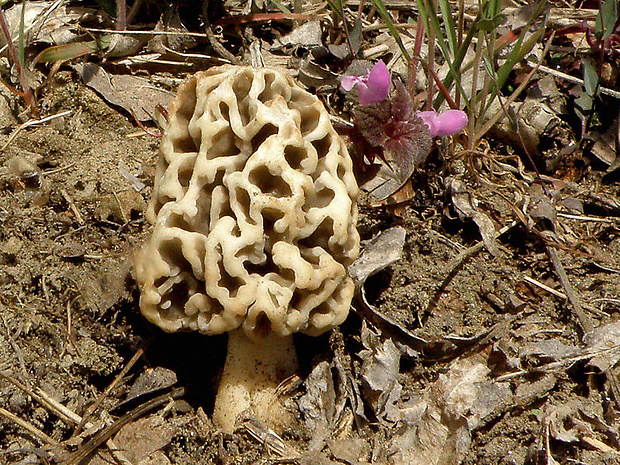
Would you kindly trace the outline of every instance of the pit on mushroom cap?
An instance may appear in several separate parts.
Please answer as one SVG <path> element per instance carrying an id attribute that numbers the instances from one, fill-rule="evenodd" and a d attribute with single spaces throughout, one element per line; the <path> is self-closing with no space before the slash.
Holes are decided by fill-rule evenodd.
<path id="1" fill-rule="evenodd" d="M 273 427 L 286 415 L 275 393 L 276 385 L 298 369 L 291 334 L 298 332 L 316 336 L 340 324 L 348 314 L 354 286 L 346 268 L 359 253 L 356 200 L 357 188 L 346 146 L 331 126 L 329 115 L 317 98 L 299 87 L 292 79 L 275 69 L 225 66 L 198 73 L 183 84 L 169 112 L 169 125 L 164 134 L 147 218 L 155 228 L 136 261 L 135 274 L 141 290 L 140 308 L 145 317 L 168 332 L 196 330 L 205 334 L 229 333 L 228 354 L 215 405 L 214 420 L 224 431 L 232 431 L 240 414 L 247 410 Z"/>

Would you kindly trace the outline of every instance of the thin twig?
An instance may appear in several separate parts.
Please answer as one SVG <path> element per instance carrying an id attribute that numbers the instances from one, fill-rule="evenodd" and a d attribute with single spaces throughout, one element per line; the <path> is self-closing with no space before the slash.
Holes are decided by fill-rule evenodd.
<path id="1" fill-rule="evenodd" d="M 67 165 L 60 167 L 48 170 L 43 171 L 42 174 L 45 176 L 47 176 L 61 172 L 69 169 L 76 165 L 76 162 L 72 162 Z"/>
<path id="2" fill-rule="evenodd" d="M 38 387 L 31 389 L 8 374 L 0 371 L 0 376 L 27 394 L 41 405 L 53 413 L 64 422 L 69 425 L 78 426 L 82 421 L 82 417 L 54 399 L 42 389 Z M 126 457 L 122 451 L 112 439 L 107 439 L 106 444 L 115 460 L 122 465 L 133 465 L 130 460 Z M 94 425 L 91 423 L 86 423 L 85 427 L 89 428 Z"/>
<path id="3" fill-rule="evenodd" d="M 135 0 L 126 16 L 126 20 L 127 24 L 131 24 L 135 18 L 143 2 L 143 0 Z"/>
<path id="4" fill-rule="evenodd" d="M 0 376 L 21 390 L 37 402 L 60 418 L 61 420 L 70 425 L 76 425 L 81 421 L 81 417 L 54 399 L 48 394 L 40 388 L 31 389 L 7 373 L 0 371 Z"/>
<path id="5" fill-rule="evenodd" d="M 408 64 L 407 87 L 409 94 L 413 96 L 415 94 L 416 86 L 417 66 L 418 62 L 413 58 Z M 424 37 L 424 24 L 419 18 L 416 26 L 416 33 L 414 41 L 413 57 L 417 57 L 421 56 L 421 50 Z"/>
<path id="6" fill-rule="evenodd" d="M 244 428 L 253 438 L 262 443 L 263 446 L 277 454 L 281 457 L 294 458 L 300 457 L 300 453 L 290 446 L 275 432 L 254 418 L 249 418 L 244 421 L 242 425 Z"/>
<path id="7" fill-rule="evenodd" d="M 110 34 L 131 35 L 142 35 L 155 36 L 159 35 L 164 36 L 183 36 L 204 38 L 208 38 L 208 34 L 204 33 L 198 33 L 186 31 L 162 31 L 148 30 L 144 31 L 140 30 L 114 30 L 110 29 L 90 28 L 83 28 L 84 31 L 89 32 L 93 32 Z"/>
<path id="8" fill-rule="evenodd" d="M 141 417 L 150 411 L 166 403 L 171 399 L 175 399 L 181 397 L 185 392 L 185 387 L 180 387 L 152 399 L 137 407 L 120 418 L 110 425 L 106 426 L 84 445 L 71 455 L 70 459 L 63 464 L 66 465 L 78 465 L 95 451 L 99 447 L 126 425 L 135 420 Z"/>
<path id="9" fill-rule="evenodd" d="M 1 407 L 0 408 L 0 416 L 2 416 L 23 428 L 29 432 L 33 436 L 45 443 L 57 447 L 62 445 L 57 441 L 26 421 Z"/>
<path id="10" fill-rule="evenodd" d="M 558 254 L 557 250 L 552 245 L 547 245 L 547 250 L 556 273 L 565 291 L 567 299 L 572 306 L 572 309 L 584 334 L 590 333 L 594 328 L 592 323 L 584 311 L 571 283 L 570 282 Z"/>
<path id="11" fill-rule="evenodd" d="M 68 110 L 63 112 L 43 118 L 35 120 L 31 120 L 26 122 L 21 125 L 14 131 L 0 150 L 2 151 L 6 150 L 6 149 L 23 129 L 40 124 L 48 122 L 54 119 L 66 116 L 72 113 L 72 110 Z"/>
<path id="12" fill-rule="evenodd" d="M 569 357 L 545 364 L 525 370 L 520 370 L 515 372 L 503 374 L 493 379 L 497 383 L 510 380 L 519 377 L 535 373 L 548 373 L 565 366 L 568 364 L 573 364 L 577 362 L 590 359 L 596 356 L 614 351 L 618 351 L 620 349 L 620 345 L 617 345 L 606 349 L 590 352 L 587 348 L 583 354 Z"/>
<path id="13" fill-rule="evenodd" d="M 14 332 L 10 330 L 5 318 L 2 314 L 2 321 L 4 325 L 6 336 L 9 342 L 15 353 L 21 369 L 23 373 L 27 373 L 27 371 L 23 353 L 17 342 L 14 337 Z"/>
<path id="14" fill-rule="evenodd" d="M 433 57 L 435 57 L 435 48 L 436 32 L 433 27 L 429 27 L 426 33 L 428 40 L 428 56 L 431 60 L 431 64 L 426 70 L 428 74 L 427 81 L 427 106 L 426 110 L 433 110 L 433 94 L 434 96 L 433 82 L 438 82 L 434 79 L 436 75 L 433 68 L 432 63 Z M 432 6 L 431 14 L 437 11 L 437 0 L 427 0 L 427 5 Z M 433 79 L 429 79 L 428 77 L 433 77 Z"/>
<path id="15" fill-rule="evenodd" d="M 489 118 L 485 123 L 482 128 L 477 131 L 473 137 L 474 142 L 475 141 L 483 137 L 500 118 L 504 115 L 509 115 L 507 109 L 516 99 L 530 82 L 536 72 L 541 69 L 542 65 L 541 64 L 543 60 L 547 55 L 553 37 L 553 33 L 552 36 L 544 48 L 539 61 L 527 75 L 525 78 L 505 102 L 499 101 L 502 105 L 503 112 L 499 111 Z"/>
<path id="16" fill-rule="evenodd" d="M 161 131 L 156 131 L 158 130 L 153 131 L 148 128 L 139 120 L 135 114 L 135 112 L 131 111 L 131 114 L 135 122 L 140 128 L 143 132 L 144 133 L 152 137 L 159 138 L 163 137 Z M 155 121 L 158 121 L 154 118 L 151 118 Z"/>
<path id="17" fill-rule="evenodd" d="M 71 305 L 72 301 L 68 300 L 66 305 L 67 323 L 67 331 L 66 329 L 67 334 L 66 339 L 67 337 L 67 344 L 71 346 L 79 356 L 81 356 L 80 351 L 76 344 L 73 329 L 73 322 L 71 310 Z"/>
<path id="18" fill-rule="evenodd" d="M 127 26 L 126 7 L 126 0 L 116 0 L 116 30 L 125 30 Z"/>
<path id="19" fill-rule="evenodd" d="M 352 60 L 355 56 L 355 55 L 351 41 L 350 36 L 349 30 L 345 14 L 344 7 L 344 2 L 340 0 L 339 4 L 343 29 L 346 41 L 347 47 L 349 51 Z"/>
<path id="20" fill-rule="evenodd" d="M 586 189 L 580 185 L 574 182 L 566 180 L 562 180 L 546 175 L 542 174 L 538 177 L 546 183 L 553 184 L 558 183 L 570 189 L 576 193 L 601 204 L 605 208 L 609 209 L 616 214 L 620 214 L 620 202 L 614 198 L 603 196 L 589 189 Z M 517 167 L 497 161 L 493 161 L 496 165 L 505 170 L 518 175 L 524 180 L 530 183 L 534 182 L 535 178 L 527 173 L 526 173 L 521 164 Z"/>
<path id="21" fill-rule="evenodd" d="M 75 204 L 72 198 L 66 190 L 66 189 L 62 188 L 61 187 L 60 192 L 69 205 L 69 206 L 75 217 L 77 222 L 81 225 L 85 225 L 85 221 L 79 210 Z"/>
<path id="22" fill-rule="evenodd" d="M 567 300 L 567 296 L 563 293 L 556 290 L 532 278 L 528 276 L 524 275 L 522 279 L 527 282 L 563 300 Z"/>
<path id="23" fill-rule="evenodd" d="M 75 425 L 82 423 L 82 418 L 76 413 L 54 399 L 41 389 L 36 387 L 37 394 L 46 401 L 43 405 L 53 412 L 67 423 Z M 106 445 L 119 465 L 134 465 L 121 450 L 113 439 L 107 439 Z M 91 423 L 85 423 L 86 428 L 90 428 L 94 425 Z"/>
<path id="24" fill-rule="evenodd" d="M 584 85 L 584 80 L 545 66 L 540 64 L 537 68 L 541 71 L 571 83 L 577 84 Z M 617 99 L 620 99 L 620 92 L 615 90 L 600 86 L 599 89 L 602 94 L 608 95 Z"/>
<path id="25" fill-rule="evenodd" d="M 205 32 L 209 43 L 216 53 L 220 55 L 223 58 L 229 60 L 231 64 L 237 64 L 238 62 L 237 58 L 224 47 L 217 39 L 214 34 L 210 23 L 209 16 L 209 6 L 210 0 L 203 0 L 203 17 Z"/>
<path id="26" fill-rule="evenodd" d="M 143 354 L 144 350 L 140 348 L 133 356 L 130 360 L 116 376 L 112 382 L 107 387 L 98 397 L 93 404 L 88 407 L 84 413 L 79 425 L 78 429 L 83 428 L 89 418 L 99 407 L 103 401 L 116 387 L 140 358 Z"/>
<path id="27" fill-rule="evenodd" d="M 127 216 L 125 212 L 124 206 L 121 201 L 118 195 L 115 191 L 112 191 L 112 194 L 119 209 L 119 213 L 122 220 L 125 224 L 129 222 L 129 218 Z"/>
<path id="28" fill-rule="evenodd" d="M 585 221 L 603 223 L 613 224 L 619 222 L 620 219 L 616 218 L 604 218 L 596 217 L 581 215 L 575 215 L 558 212 L 556 216 L 563 218 L 580 221 Z"/>
<path id="29" fill-rule="evenodd" d="M 2 84 L 13 94 L 20 97 L 23 97 L 23 93 L 19 91 L 14 87 L 2 78 L 0 76 L 0 84 Z"/>

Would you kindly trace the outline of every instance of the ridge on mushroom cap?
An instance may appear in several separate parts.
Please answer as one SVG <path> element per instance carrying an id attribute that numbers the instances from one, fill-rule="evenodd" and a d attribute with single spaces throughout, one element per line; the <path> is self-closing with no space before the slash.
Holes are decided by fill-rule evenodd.
<path id="1" fill-rule="evenodd" d="M 317 98 L 300 87 L 289 77 L 275 69 L 225 66 L 198 73 L 182 85 L 169 113 L 169 125 L 162 140 L 153 193 L 146 216 L 154 226 L 153 233 L 136 260 L 135 275 L 141 290 L 140 310 L 151 321 L 166 331 L 196 330 L 208 334 L 217 334 L 242 327 L 249 336 L 272 331 L 284 336 L 296 332 L 317 335 L 342 323 L 348 314 L 354 286 L 345 269 L 359 254 L 359 237 L 356 229 L 357 211 L 356 203 L 357 187 L 346 146 L 331 125 L 328 113 Z"/>

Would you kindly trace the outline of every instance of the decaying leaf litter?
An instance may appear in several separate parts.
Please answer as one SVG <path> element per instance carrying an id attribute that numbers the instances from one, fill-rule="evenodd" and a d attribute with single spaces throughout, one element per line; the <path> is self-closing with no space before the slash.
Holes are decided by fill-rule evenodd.
<path id="1" fill-rule="evenodd" d="M 482 23 L 479 5 L 466 5 L 462 16 L 454 3 L 455 29 L 480 28 L 462 61 L 448 65 L 439 40 L 430 61 L 427 43 L 416 45 L 417 15 L 432 3 L 322 4 L 208 3 L 206 22 L 201 5 L 180 3 L 168 9 L 154 3 L 105 5 L 59 2 L 27 2 L 23 34 L 19 32 L 20 4 L 2 5 L 17 47 L 23 36 L 22 77 L 10 55 L 2 59 L 2 79 L 21 95 L 2 87 L 0 277 L 1 463 L 403 463 L 613 463 L 618 461 L 618 285 L 619 259 L 617 168 L 618 14 L 611 3 L 545 4 L 538 22 L 530 20 L 528 6 L 505 7 Z M 344 326 L 316 340 L 297 339 L 303 371 L 282 388 L 298 415 L 298 426 L 278 436 L 250 418 L 234 435 L 219 434 L 209 419 L 225 349 L 225 338 L 160 334 L 139 316 L 131 263 L 148 230 L 143 214 L 150 191 L 158 139 L 159 126 L 165 125 L 165 108 L 188 73 L 229 61 L 283 67 L 322 99 L 346 135 L 354 121 L 355 95 L 338 88 L 353 58 L 385 61 L 394 79 L 402 78 L 418 110 L 442 95 L 429 67 L 441 82 L 455 70 L 463 92 L 453 86 L 448 94 L 467 110 L 471 125 L 465 133 L 435 141 L 430 155 L 403 184 L 393 160 L 377 156 L 358 159 L 360 182 L 365 182 L 358 228 L 365 244 L 362 255 L 350 271 L 358 288 L 352 311 Z M 502 69 L 508 71 L 497 103 L 510 115 L 483 131 L 498 110 L 472 100 L 472 91 L 491 95 Z M 475 39 L 498 51 L 495 77 L 475 66 Z M 422 62 L 413 81 L 402 58 L 406 53 Z M 24 85 L 32 90 L 38 118 L 29 106 Z M 492 42 L 483 27 L 496 32 Z M 533 35 L 532 48 L 521 46 Z"/>

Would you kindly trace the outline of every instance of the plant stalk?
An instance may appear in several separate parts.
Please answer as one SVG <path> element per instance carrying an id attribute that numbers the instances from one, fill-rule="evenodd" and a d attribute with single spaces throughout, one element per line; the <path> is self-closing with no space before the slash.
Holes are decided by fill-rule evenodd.
<path id="1" fill-rule="evenodd" d="M 32 115 L 38 119 L 40 115 L 37 107 L 35 98 L 31 88 L 28 83 L 24 72 L 19 60 L 19 57 L 15 48 L 13 42 L 3 10 L 0 8 L 0 27 L 7 43 L 9 55 L 15 66 L 17 71 L 22 89 L 22 93 L 20 95 L 24 100 Z M 22 6 L 23 9 L 26 6 Z"/>

